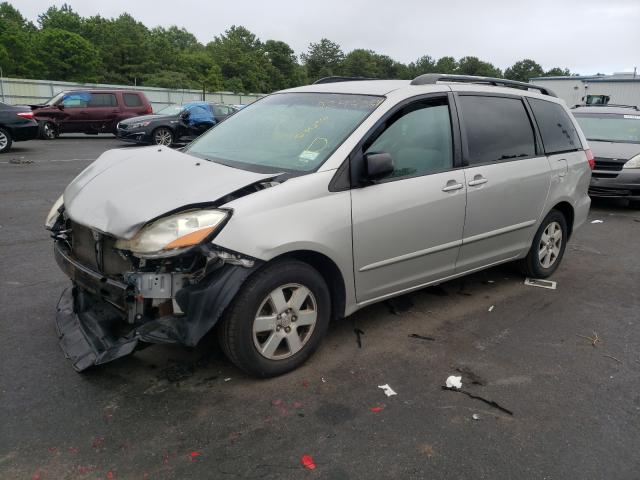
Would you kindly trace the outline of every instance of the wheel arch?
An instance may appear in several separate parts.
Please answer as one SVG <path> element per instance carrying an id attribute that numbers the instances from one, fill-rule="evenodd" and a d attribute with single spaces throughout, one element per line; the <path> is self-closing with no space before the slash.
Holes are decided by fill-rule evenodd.
<path id="1" fill-rule="evenodd" d="M 346 286 L 343 276 L 335 262 L 327 256 L 321 253 L 310 250 L 295 250 L 278 255 L 264 264 L 268 265 L 275 261 L 289 258 L 298 260 L 308 264 L 314 268 L 320 273 L 328 287 L 331 298 L 331 319 L 333 320 L 345 317 L 346 299 Z"/>
<path id="2" fill-rule="evenodd" d="M 550 210 L 558 210 L 564 216 L 567 223 L 568 233 L 567 235 L 569 239 L 572 234 L 573 230 L 573 226 L 575 217 L 575 212 L 573 207 L 568 201 L 562 201 L 555 204 Z"/>

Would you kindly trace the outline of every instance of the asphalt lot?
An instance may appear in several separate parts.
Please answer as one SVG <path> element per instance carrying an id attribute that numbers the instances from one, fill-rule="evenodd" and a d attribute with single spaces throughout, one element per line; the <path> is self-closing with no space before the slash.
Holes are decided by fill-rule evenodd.
<path id="1" fill-rule="evenodd" d="M 53 261 L 51 241 L 43 227 L 44 216 L 67 183 L 105 149 L 124 146 L 114 138 L 81 136 L 16 144 L 0 161 L 0 479 L 277 479 L 324 478 L 328 479 L 395 478 L 422 479 L 637 479 L 640 475 L 640 265 L 640 212 L 614 202 L 594 203 L 590 217 L 604 222 L 586 225 L 571 239 L 562 266 L 552 279 L 558 283 L 555 291 L 523 285 L 523 277 L 507 265 L 412 294 L 413 308 L 394 315 L 387 304 L 374 305 L 333 326 L 318 353 L 302 369 L 272 380 L 253 380 L 237 370 L 221 355 L 214 338 L 207 338 L 195 349 L 157 346 L 80 375 L 74 372 L 58 347 L 53 321 L 56 302 L 67 281 Z M 465 390 L 498 403 L 513 415 L 457 392 L 441 390 L 447 376 L 460 373 Z M 305 471 L 300 457 L 311 454 L 318 468 Z M 398 394 L 387 398 L 378 385 L 389 384 Z M 357 346 L 355 327 L 363 331 L 361 348 Z M 594 348 L 588 338 L 596 332 L 599 340 Z M 433 339 L 410 338 L 412 333 Z"/>

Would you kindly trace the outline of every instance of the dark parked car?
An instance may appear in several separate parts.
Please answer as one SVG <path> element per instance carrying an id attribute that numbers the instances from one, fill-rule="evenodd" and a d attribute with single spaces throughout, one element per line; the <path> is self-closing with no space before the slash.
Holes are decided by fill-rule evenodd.
<path id="1" fill-rule="evenodd" d="M 213 126 L 237 111 L 237 109 L 231 106 L 199 101 L 186 103 L 182 105 L 171 105 L 161 110 L 156 114 L 132 118 L 119 123 L 116 134 L 121 140 L 144 144 L 171 145 L 175 143 L 187 143 L 193 140 Z"/>
<path id="2" fill-rule="evenodd" d="M 24 141 L 36 138 L 38 134 L 38 125 L 34 118 L 33 114 L 28 107 L 12 106 L 0 103 L 0 153 L 4 153 L 10 149 L 13 141 Z"/>
<path id="3" fill-rule="evenodd" d="M 41 136 L 46 139 L 52 139 L 63 133 L 83 133 L 87 134 L 110 133 L 116 133 L 116 125 L 122 120 L 140 115 L 152 113 L 152 108 L 144 93 L 137 91 L 99 89 L 101 90 L 78 90 L 61 92 L 42 105 L 32 105 L 33 112 L 41 127 Z"/>
<path id="4" fill-rule="evenodd" d="M 635 106 L 618 106 L 610 105 L 574 107 L 572 111 L 587 138 L 595 158 L 595 165 L 589 189 L 589 195 L 593 197 L 621 198 L 628 199 L 633 207 L 640 207 L 640 109 Z"/>

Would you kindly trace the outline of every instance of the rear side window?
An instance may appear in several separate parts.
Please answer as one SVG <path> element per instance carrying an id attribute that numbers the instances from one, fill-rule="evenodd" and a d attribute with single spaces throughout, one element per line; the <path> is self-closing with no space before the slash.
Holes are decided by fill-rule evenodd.
<path id="1" fill-rule="evenodd" d="M 573 123 L 561 105 L 539 99 L 529 98 L 528 101 L 533 111 L 542 139 L 546 153 L 550 154 L 581 149 L 582 146 Z"/>
<path id="2" fill-rule="evenodd" d="M 365 149 L 365 153 L 389 153 L 394 161 L 394 171 L 390 177 L 405 177 L 423 175 L 453 168 L 452 132 L 448 103 L 444 99 L 433 102 L 419 102 L 406 107 L 389 119 L 386 129 Z"/>
<path id="3" fill-rule="evenodd" d="M 503 161 L 535 156 L 536 152 L 534 131 L 522 100 L 513 98 L 486 96 L 460 95 L 459 100 L 461 108 L 461 122 L 466 136 L 467 152 L 467 161 L 471 165 Z"/>
<path id="4" fill-rule="evenodd" d="M 88 107 L 113 107 L 117 106 L 117 101 L 115 95 L 111 93 L 92 93 L 91 98 L 88 103 Z"/>
<path id="5" fill-rule="evenodd" d="M 143 103 L 139 95 L 138 94 L 130 93 L 124 93 L 123 96 L 125 106 L 130 107 L 138 107 L 143 105 Z"/>

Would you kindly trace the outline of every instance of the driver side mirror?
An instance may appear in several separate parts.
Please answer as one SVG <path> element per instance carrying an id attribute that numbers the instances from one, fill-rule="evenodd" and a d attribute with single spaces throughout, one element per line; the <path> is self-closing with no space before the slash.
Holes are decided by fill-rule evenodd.
<path id="1" fill-rule="evenodd" d="M 64 108 L 64 104 L 60 103 L 61 104 L 56 105 L 57 108 L 62 111 L 63 109 L 64 111 L 65 106 Z"/>
<path id="2" fill-rule="evenodd" d="M 380 152 L 382 153 L 371 153 L 365 154 L 364 158 L 366 177 L 369 181 L 379 180 L 390 175 L 394 170 L 394 164 L 392 156 L 388 153 Z"/>
<path id="3" fill-rule="evenodd" d="M 184 111 L 180 113 L 180 118 L 184 120 L 188 119 L 190 115 L 190 112 L 188 111 Z"/>

